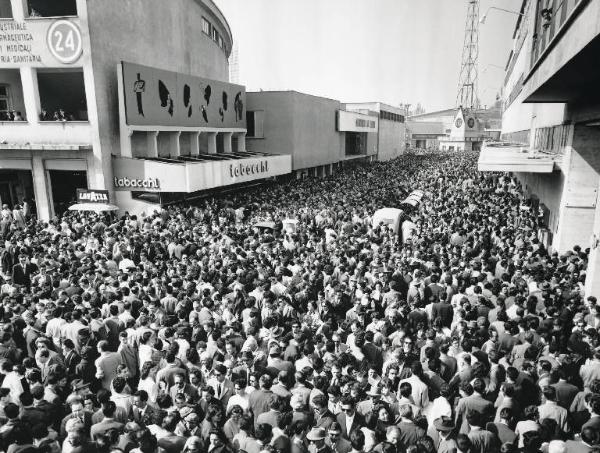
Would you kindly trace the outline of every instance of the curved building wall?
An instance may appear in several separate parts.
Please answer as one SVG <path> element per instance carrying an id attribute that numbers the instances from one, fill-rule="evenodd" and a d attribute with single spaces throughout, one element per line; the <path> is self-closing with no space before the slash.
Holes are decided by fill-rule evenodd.
<path id="1" fill-rule="evenodd" d="M 211 0 L 101 0 L 87 3 L 94 81 L 96 93 L 100 140 L 104 154 L 120 155 L 118 105 L 117 64 L 124 61 L 228 82 L 228 55 L 232 46 L 232 38 L 230 29 L 222 14 Z M 202 30 L 203 17 L 209 21 L 223 39 L 223 48 Z M 103 159 L 106 185 L 110 187 L 111 172 L 109 159 Z"/>

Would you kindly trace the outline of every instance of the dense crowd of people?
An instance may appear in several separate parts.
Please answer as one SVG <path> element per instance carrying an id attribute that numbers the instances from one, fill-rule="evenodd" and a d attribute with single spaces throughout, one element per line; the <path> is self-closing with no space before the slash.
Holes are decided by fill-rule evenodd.
<path id="1" fill-rule="evenodd" d="M 524 199 L 517 181 L 510 176 L 476 172 L 477 153 L 426 153 L 382 163 L 358 164 L 327 177 L 263 186 L 192 206 L 171 206 L 144 218 L 131 215 L 115 218 L 70 212 L 47 223 L 31 221 L 3 230 L 0 295 L 0 449 L 9 453 L 177 452 L 378 453 L 583 453 L 600 451 L 600 313 L 595 297 L 584 297 L 587 252 L 577 247 L 563 255 L 548 250 L 537 235 L 543 226 L 537 209 Z M 397 234 L 389 224 L 372 225 L 372 214 L 381 207 L 397 207 L 413 188 L 425 191 L 420 204 L 406 215 L 411 234 Z"/>

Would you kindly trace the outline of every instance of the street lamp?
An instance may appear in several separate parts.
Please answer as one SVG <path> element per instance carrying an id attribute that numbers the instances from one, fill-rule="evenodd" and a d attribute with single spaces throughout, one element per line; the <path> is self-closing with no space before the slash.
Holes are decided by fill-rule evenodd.
<path id="1" fill-rule="evenodd" d="M 515 11 L 497 7 L 493 6 L 490 6 L 483 16 L 481 16 L 480 21 L 479 19 L 480 24 L 485 24 L 487 17 L 488 13 L 493 9 L 521 16 L 525 16 L 525 14 L 520 12 Z"/>

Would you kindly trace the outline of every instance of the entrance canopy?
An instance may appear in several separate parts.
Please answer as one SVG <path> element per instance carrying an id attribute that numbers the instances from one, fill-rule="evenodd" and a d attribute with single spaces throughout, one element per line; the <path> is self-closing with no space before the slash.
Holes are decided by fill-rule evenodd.
<path id="1" fill-rule="evenodd" d="M 68 208 L 71 211 L 90 211 L 98 213 L 100 212 L 115 211 L 119 209 L 117 206 L 111 204 L 103 203 L 78 203 L 73 205 Z"/>
<path id="2" fill-rule="evenodd" d="M 478 162 L 478 171 L 541 173 L 551 173 L 554 169 L 556 157 L 555 155 L 540 153 L 530 149 L 528 145 L 524 145 L 505 143 L 484 143 Z"/>

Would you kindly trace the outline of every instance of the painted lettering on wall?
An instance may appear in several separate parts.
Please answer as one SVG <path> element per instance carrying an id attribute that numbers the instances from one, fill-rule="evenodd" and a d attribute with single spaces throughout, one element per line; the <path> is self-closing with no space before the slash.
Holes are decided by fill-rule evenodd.
<path id="1" fill-rule="evenodd" d="M 365 120 L 366 119 L 357 118 L 355 122 L 356 127 L 364 127 L 368 128 L 375 129 L 376 125 L 375 121 Z"/>
<path id="2" fill-rule="evenodd" d="M 34 38 L 26 22 L 17 22 L 11 21 L 9 22 L 0 22 L 0 63 L 10 63 L 14 64 L 29 63 L 42 63 L 42 57 L 36 53 L 32 45 Z"/>

